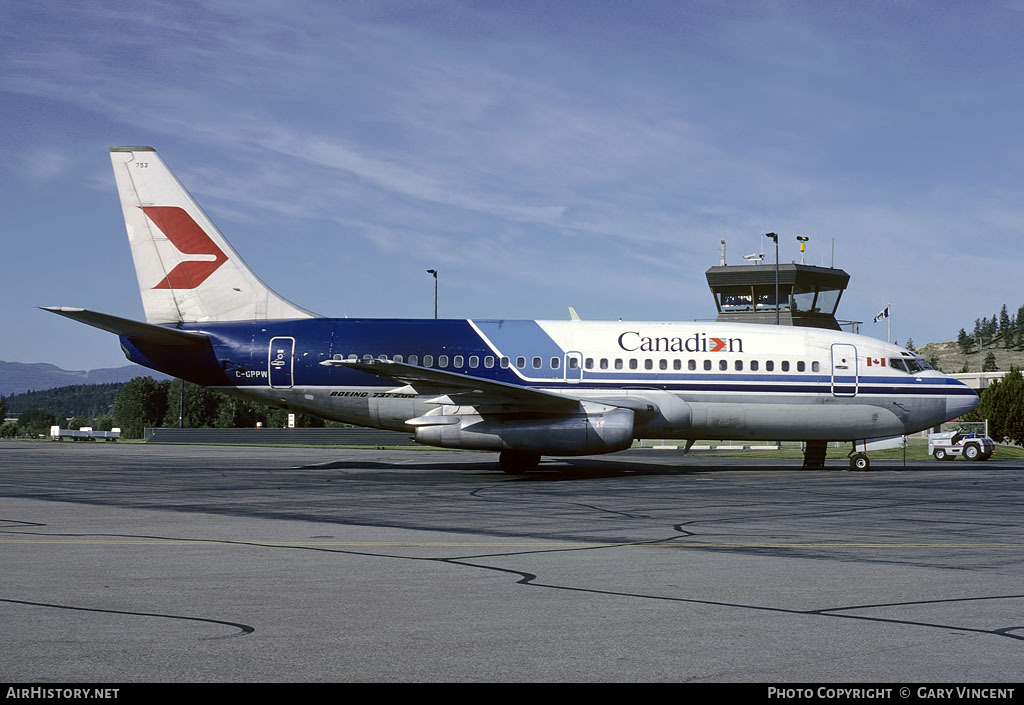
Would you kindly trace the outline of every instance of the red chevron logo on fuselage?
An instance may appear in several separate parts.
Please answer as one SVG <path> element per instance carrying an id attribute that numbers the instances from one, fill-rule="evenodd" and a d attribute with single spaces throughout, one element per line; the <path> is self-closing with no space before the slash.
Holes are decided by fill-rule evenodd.
<path id="1" fill-rule="evenodd" d="M 187 260 L 179 263 L 153 289 L 195 289 L 228 260 L 227 256 L 183 208 L 172 206 L 140 206 L 147 216 L 183 255 L 202 255 L 211 256 L 215 259 Z"/>
<path id="2" fill-rule="evenodd" d="M 714 337 L 710 337 L 709 340 L 714 342 L 714 346 L 709 349 L 709 352 L 717 352 L 723 350 L 726 346 L 726 341 L 722 339 Z"/>

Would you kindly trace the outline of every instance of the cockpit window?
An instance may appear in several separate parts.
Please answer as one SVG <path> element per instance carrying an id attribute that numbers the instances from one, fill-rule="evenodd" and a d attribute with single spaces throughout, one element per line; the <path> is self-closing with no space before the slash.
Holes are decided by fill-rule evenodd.
<path id="1" fill-rule="evenodd" d="M 915 374 L 922 371 L 934 369 L 920 356 L 904 353 L 901 358 L 890 358 L 889 361 L 890 366 L 910 374 Z"/>
<path id="2" fill-rule="evenodd" d="M 911 358 L 905 360 L 911 373 L 932 369 L 930 365 L 922 358 L 916 355 Z"/>

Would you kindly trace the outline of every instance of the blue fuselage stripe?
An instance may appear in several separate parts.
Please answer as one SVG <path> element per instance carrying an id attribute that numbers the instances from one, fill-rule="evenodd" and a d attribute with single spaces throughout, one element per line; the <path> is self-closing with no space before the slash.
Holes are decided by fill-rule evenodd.
<path id="1" fill-rule="evenodd" d="M 182 328 L 203 331 L 209 335 L 219 368 L 208 373 L 222 376 L 222 383 L 237 386 L 267 386 L 269 346 L 272 339 L 295 338 L 291 383 L 297 386 L 324 387 L 394 387 L 397 383 L 361 371 L 319 364 L 329 358 L 402 355 L 406 362 L 414 354 L 422 365 L 424 356 L 432 355 L 434 368 L 525 386 L 542 388 L 657 389 L 679 392 L 779 395 L 794 394 L 812 395 L 853 394 L 876 396 L 923 396 L 974 395 L 972 390 L 956 380 L 939 377 L 915 377 L 895 371 L 890 375 L 832 377 L 827 374 L 728 372 L 677 372 L 630 369 L 619 372 L 582 370 L 568 370 L 572 381 L 565 380 L 564 351 L 533 321 L 476 321 L 417 319 L 311 319 L 307 320 L 204 324 L 187 324 Z M 497 360 L 503 355 L 510 358 L 514 367 L 517 357 L 526 357 L 527 369 L 501 368 Z M 628 357 L 630 353 L 602 351 L 585 355 L 594 358 Z M 439 356 L 448 356 L 448 368 L 437 368 Z M 495 356 L 493 368 L 482 365 L 485 356 Z M 533 357 L 541 357 L 541 369 L 532 369 Z M 476 356 L 479 367 L 468 367 L 470 355 Z M 463 365 L 457 369 L 453 365 L 455 356 L 462 356 Z M 489 346 L 473 328 L 475 324 L 490 341 Z M 551 367 L 551 358 L 559 360 L 559 369 Z M 769 352 L 758 356 L 763 360 L 773 358 Z"/>

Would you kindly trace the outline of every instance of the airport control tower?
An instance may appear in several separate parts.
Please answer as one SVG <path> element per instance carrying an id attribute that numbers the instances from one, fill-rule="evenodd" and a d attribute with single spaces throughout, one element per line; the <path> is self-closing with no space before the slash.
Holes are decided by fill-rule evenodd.
<path id="1" fill-rule="evenodd" d="M 855 332 L 860 322 L 836 320 L 836 313 L 842 294 L 851 278 L 844 270 L 793 263 L 780 263 L 778 267 L 778 322 L 782 325 L 813 327 L 839 330 L 846 325 Z M 722 265 L 709 268 L 706 272 L 707 281 L 715 300 L 718 322 L 776 324 L 776 265 L 772 263 L 751 265 Z"/>

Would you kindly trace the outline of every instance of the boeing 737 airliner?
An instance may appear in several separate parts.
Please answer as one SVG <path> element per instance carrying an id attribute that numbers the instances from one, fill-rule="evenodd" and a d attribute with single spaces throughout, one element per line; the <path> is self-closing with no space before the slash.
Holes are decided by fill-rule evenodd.
<path id="1" fill-rule="evenodd" d="M 583 455 L 619 451 L 644 438 L 800 440 L 822 450 L 826 441 L 852 441 L 906 434 L 930 427 L 973 409 L 979 398 L 969 387 L 934 370 L 912 352 L 875 339 L 831 330 L 725 323 L 397 319 L 335 319 L 318 316 L 285 300 L 254 275 L 151 147 L 113 147 L 111 157 L 146 317 L 145 323 L 76 308 L 46 307 L 51 311 L 117 334 L 127 359 L 174 376 L 279 407 L 364 426 L 407 431 L 424 445 L 500 451 L 500 468 L 517 473 L 534 467 L 542 455 Z M 857 453 L 850 464 L 866 469 L 868 457 Z"/>

